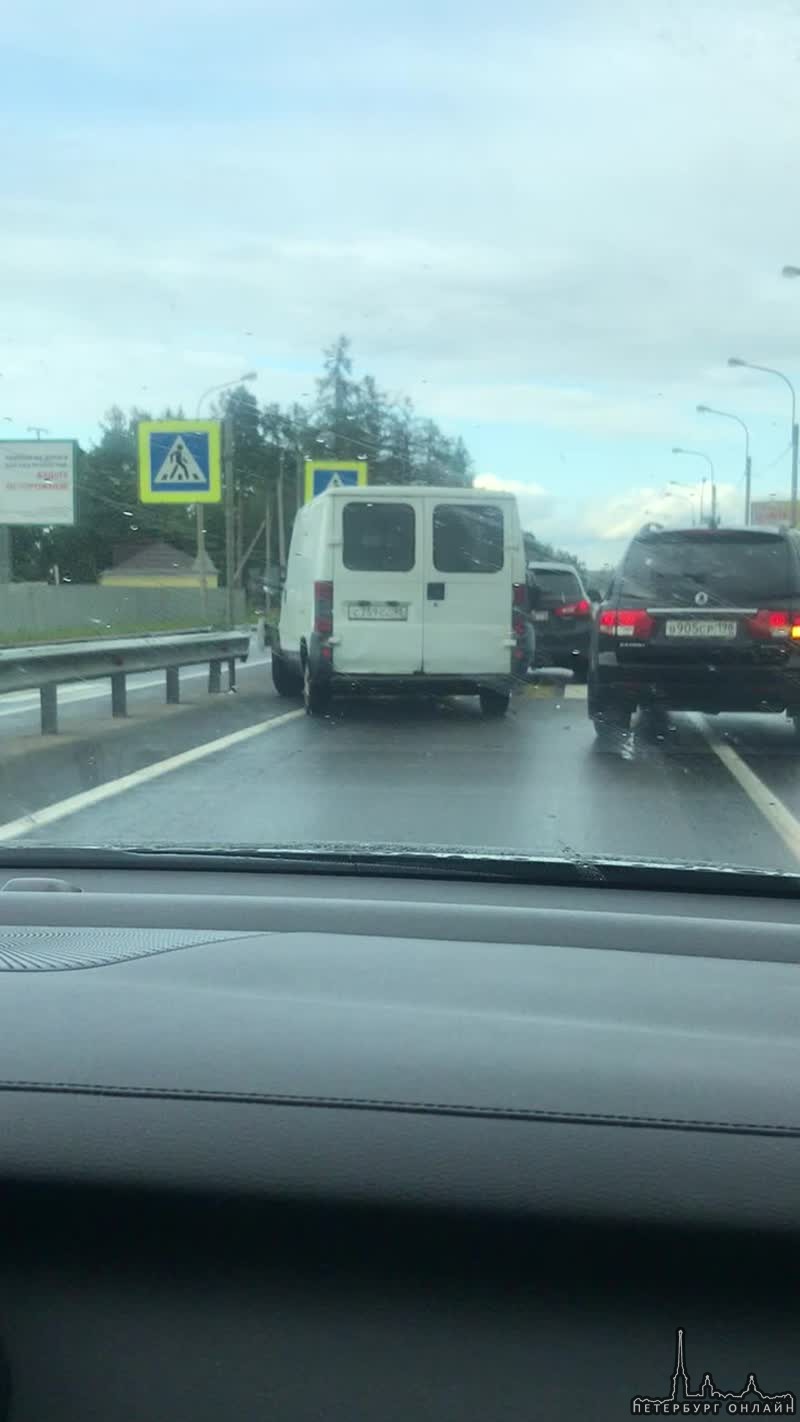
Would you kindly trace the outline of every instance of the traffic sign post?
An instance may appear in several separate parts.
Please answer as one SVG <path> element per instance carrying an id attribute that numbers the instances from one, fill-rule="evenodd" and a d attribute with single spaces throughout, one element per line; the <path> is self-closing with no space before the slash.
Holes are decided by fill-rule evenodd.
<path id="1" fill-rule="evenodd" d="M 353 487 L 366 486 L 368 482 L 368 467 L 366 461 L 353 461 L 330 459 L 321 460 L 307 459 L 305 463 L 305 502 L 308 502 L 329 487 Z"/>
<path id="2" fill-rule="evenodd" d="M 138 428 L 139 480 L 139 498 L 142 503 L 163 504 L 200 504 L 220 502 L 222 495 L 220 422 L 216 420 L 164 420 L 140 422 Z"/>

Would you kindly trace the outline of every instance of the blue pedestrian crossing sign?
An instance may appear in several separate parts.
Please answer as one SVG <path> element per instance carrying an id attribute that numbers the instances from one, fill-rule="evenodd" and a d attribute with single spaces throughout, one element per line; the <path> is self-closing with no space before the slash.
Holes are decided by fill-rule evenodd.
<path id="1" fill-rule="evenodd" d="M 221 441 L 220 422 L 216 420 L 165 420 L 140 422 L 138 426 L 139 494 L 140 502 L 181 504 L 216 503 L 221 500 Z"/>
<path id="2" fill-rule="evenodd" d="M 368 485 L 366 461 L 328 460 L 308 459 L 305 463 L 305 502 L 309 501 L 329 487 L 355 487 Z"/>

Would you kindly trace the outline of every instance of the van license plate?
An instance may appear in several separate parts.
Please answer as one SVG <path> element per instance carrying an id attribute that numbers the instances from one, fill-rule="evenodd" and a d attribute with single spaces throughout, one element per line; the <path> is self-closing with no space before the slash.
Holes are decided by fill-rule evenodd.
<path id="1" fill-rule="evenodd" d="M 403 604 L 384 602 L 386 603 L 350 603 L 348 609 L 348 620 L 387 621 L 396 621 L 407 620 L 408 612 L 408 606 Z"/>
<path id="2" fill-rule="evenodd" d="M 687 619 L 685 620 L 667 620 L 665 628 L 667 637 L 701 638 L 714 638 L 731 639 L 737 636 L 737 623 L 733 621 Z"/>

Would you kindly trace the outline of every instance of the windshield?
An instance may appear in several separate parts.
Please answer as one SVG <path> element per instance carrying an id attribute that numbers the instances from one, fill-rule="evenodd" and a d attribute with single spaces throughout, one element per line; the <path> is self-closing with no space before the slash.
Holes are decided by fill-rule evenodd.
<path id="1" fill-rule="evenodd" d="M 163 0 L 156 5 L 42 2 L 4 16 L 0 373 L 0 851 L 11 858 L 69 851 L 410 851 L 435 865 L 448 855 L 502 855 L 593 866 L 608 860 L 800 873 L 800 549 L 797 394 L 800 387 L 800 202 L 790 172 L 800 136 L 797 91 L 800 13 L 780 0 L 634 5 L 631 0 L 386 5 Z"/>

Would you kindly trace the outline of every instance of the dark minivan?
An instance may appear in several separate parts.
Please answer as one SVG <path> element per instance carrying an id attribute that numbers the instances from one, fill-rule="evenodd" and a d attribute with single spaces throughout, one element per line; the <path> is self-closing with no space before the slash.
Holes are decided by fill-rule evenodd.
<path id="1" fill-rule="evenodd" d="M 595 621 L 591 648 L 587 708 L 599 734 L 627 729 L 637 706 L 710 712 L 787 712 L 800 735 L 800 538 L 795 530 L 747 527 L 667 529 L 648 526 L 631 542 Z"/>

